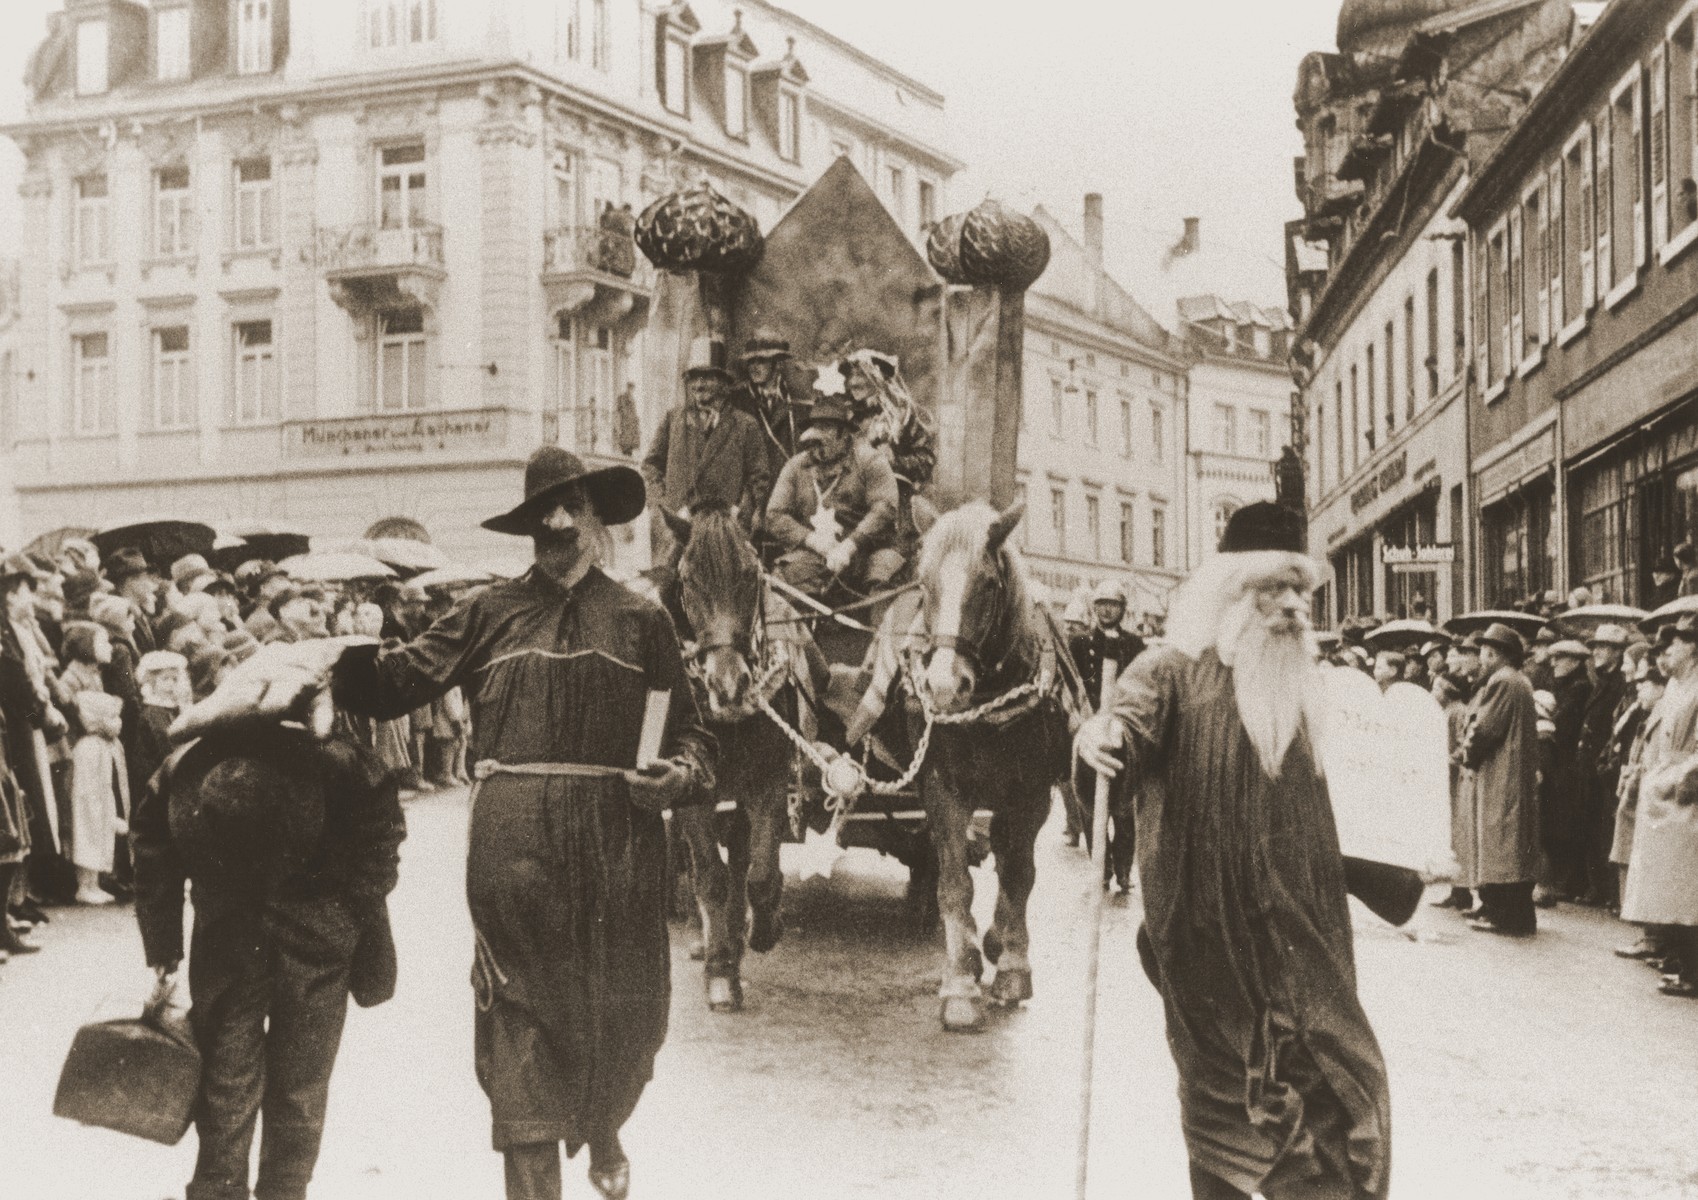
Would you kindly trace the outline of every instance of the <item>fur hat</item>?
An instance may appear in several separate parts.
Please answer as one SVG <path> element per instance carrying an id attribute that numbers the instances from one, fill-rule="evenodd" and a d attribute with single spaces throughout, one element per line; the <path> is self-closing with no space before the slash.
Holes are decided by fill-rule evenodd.
<path id="1" fill-rule="evenodd" d="M 1265 501 L 1245 505 L 1232 513 L 1218 546 L 1220 553 L 1235 553 L 1275 551 L 1297 554 L 1305 553 L 1305 530 L 1301 515 L 1287 506 Z"/>

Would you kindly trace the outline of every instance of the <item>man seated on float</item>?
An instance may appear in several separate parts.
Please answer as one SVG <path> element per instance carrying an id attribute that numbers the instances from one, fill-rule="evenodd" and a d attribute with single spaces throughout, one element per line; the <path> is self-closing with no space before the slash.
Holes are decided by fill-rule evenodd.
<path id="1" fill-rule="evenodd" d="M 899 501 L 898 483 L 887 458 L 855 438 L 849 408 L 838 400 L 826 399 L 814 405 L 799 439 L 800 451 L 786 463 L 773 490 L 766 511 L 766 530 L 783 550 L 776 573 L 785 583 L 820 598 L 836 583 L 856 592 L 876 590 L 888 584 L 905 563 L 903 555 L 891 547 Z"/>

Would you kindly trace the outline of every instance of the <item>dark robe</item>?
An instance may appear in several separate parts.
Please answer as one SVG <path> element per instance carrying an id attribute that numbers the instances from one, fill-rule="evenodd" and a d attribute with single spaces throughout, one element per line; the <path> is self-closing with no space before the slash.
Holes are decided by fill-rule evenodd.
<path id="1" fill-rule="evenodd" d="M 676 632 L 664 611 L 593 569 L 569 591 L 535 567 L 518 580 L 493 586 L 468 599 L 411 643 L 390 649 L 359 648 L 344 655 L 335 673 L 335 699 L 348 711 L 393 720 L 459 685 L 471 706 L 472 734 L 468 757 L 487 775 L 473 793 L 467 873 L 468 898 L 477 938 L 475 1043 L 477 1076 L 491 1099 L 495 1149 L 564 1140 L 573 1153 L 599 1129 L 618 1130 L 636 1106 L 666 1034 L 669 1000 L 666 846 L 662 816 L 633 806 L 621 776 L 489 774 L 487 764 L 579 764 L 622 769 L 634 766 L 647 691 L 670 691 L 671 707 L 661 753 L 687 762 L 701 794 L 711 788 L 716 755 L 684 674 Z"/>
<path id="2" fill-rule="evenodd" d="M 1193 1164 L 1248 1194 L 1324 1174 L 1349 1179 L 1361 1197 L 1385 1197 L 1389 1185 L 1390 1113 L 1385 1065 L 1356 990 L 1352 930 L 1344 872 L 1328 791 L 1304 733 L 1294 740 L 1277 778 L 1268 778 L 1237 715 L 1231 672 L 1210 649 L 1194 660 L 1172 647 L 1142 654 L 1119 679 L 1113 711 L 1129 735 L 1129 769 L 1136 797 L 1137 848 L 1146 924 L 1139 942 L 1145 968 L 1164 998 L 1169 1044 L 1178 1068 L 1183 1128 Z"/>

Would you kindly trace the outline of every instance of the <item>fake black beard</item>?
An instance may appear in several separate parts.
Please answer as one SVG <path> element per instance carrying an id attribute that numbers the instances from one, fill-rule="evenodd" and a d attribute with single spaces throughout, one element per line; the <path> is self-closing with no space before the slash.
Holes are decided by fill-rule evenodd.
<path id="1" fill-rule="evenodd" d="M 579 531 L 576 527 L 556 530 L 547 528 L 540 529 L 534 538 L 538 552 L 574 556 L 580 551 L 581 543 Z"/>

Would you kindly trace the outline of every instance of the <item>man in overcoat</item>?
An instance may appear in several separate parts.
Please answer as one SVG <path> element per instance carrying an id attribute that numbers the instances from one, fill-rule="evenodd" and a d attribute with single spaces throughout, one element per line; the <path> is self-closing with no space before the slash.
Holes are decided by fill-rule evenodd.
<path id="1" fill-rule="evenodd" d="M 1577 899 L 1586 892 L 1587 804 L 1592 765 L 1583 754 L 1582 740 L 1585 714 L 1594 688 L 1586 667 L 1591 654 L 1583 642 L 1565 637 L 1550 646 L 1552 712 L 1554 731 L 1552 771 L 1541 783 L 1541 842 L 1545 857 L 1541 881 L 1558 899 Z"/>
<path id="2" fill-rule="evenodd" d="M 1611 746 L 1617 717 L 1634 706 L 1633 688 L 1623 675 L 1622 664 L 1628 637 L 1626 630 L 1616 624 L 1600 624 L 1586 643 L 1590 653 L 1590 673 L 1593 685 L 1582 717 L 1578 758 L 1585 793 L 1580 856 L 1585 872 L 1584 902 L 1601 906 L 1615 903 L 1618 899 L 1617 872 L 1610 860 L 1617 800 L 1616 792 L 1621 763 Z"/>
<path id="3" fill-rule="evenodd" d="M 543 447 L 527 463 L 523 503 L 482 523 L 491 531 L 531 537 L 537 561 L 524 576 L 477 592 L 407 644 L 350 648 L 334 670 L 337 706 L 368 717 L 393 719 L 460 687 L 471 707 L 474 776 L 466 887 L 475 934 L 476 1073 L 491 1102 L 494 1147 L 503 1152 L 509 1200 L 560 1200 L 562 1143 L 570 1156 L 589 1145 L 591 1183 L 606 1197 L 623 1197 L 629 1187 L 629 1165 L 618 1133 L 637 1105 L 666 1032 L 669 998 L 665 811 L 711 793 L 717 754 L 685 675 L 678 638 L 665 610 L 608 578 L 596 564 L 610 549 L 606 526 L 632 521 L 645 507 L 643 480 L 628 466 L 590 470 L 563 448 Z M 652 692 L 669 698 L 655 763 L 637 762 Z"/>
<path id="4" fill-rule="evenodd" d="M 793 377 L 797 370 L 788 342 L 770 330 L 762 329 L 754 332 L 746 342 L 740 360 L 745 377 L 732 396 L 733 405 L 756 419 L 759 423 L 768 454 L 771 478 L 775 478 L 796 451 L 811 402 L 810 391 Z"/>
<path id="5" fill-rule="evenodd" d="M 1302 517 L 1277 505 L 1258 502 L 1233 514 L 1219 548 L 1174 596 L 1165 647 L 1140 655 L 1118 681 L 1112 708 L 1083 724 L 1075 750 L 1097 772 L 1132 775 L 1140 834 L 1136 853 L 1146 916 L 1138 947 L 1146 972 L 1162 995 L 1196 1200 L 1246 1200 L 1253 1192 L 1273 1200 L 1383 1200 L 1389 1190 L 1391 1131 L 1385 1063 L 1357 994 L 1347 882 L 1328 786 L 1313 740 L 1324 692 L 1307 636 L 1310 601 L 1322 568 L 1304 552 Z"/>
<path id="6" fill-rule="evenodd" d="M 737 510 L 745 530 L 752 532 L 765 505 L 774 477 L 764 432 L 754 417 L 728 403 L 733 376 L 712 361 L 706 344 L 694 348 L 692 361 L 683 374 L 687 400 L 662 418 L 641 468 L 653 504 L 667 513 L 687 519 L 692 509 L 703 507 Z M 665 522 L 655 520 L 656 562 L 671 562 L 677 554 Z"/>
<path id="7" fill-rule="evenodd" d="M 1484 678 L 1471 701 L 1462 739 L 1463 795 L 1466 840 L 1457 848 L 1463 885 L 1477 890 L 1480 900 L 1470 927 L 1477 930 L 1525 937 L 1537 931 L 1532 889 L 1538 872 L 1537 715 L 1533 689 L 1519 668 L 1524 652 L 1521 637 L 1507 626 L 1496 622 L 1478 636 Z"/>

